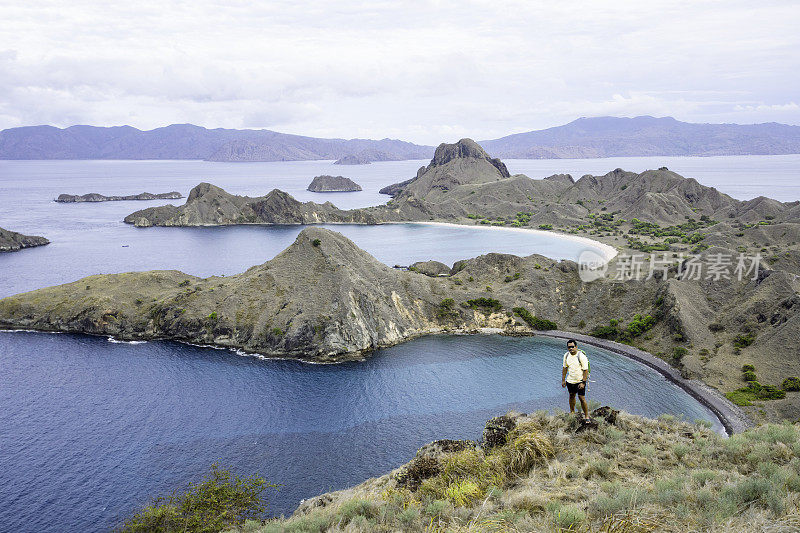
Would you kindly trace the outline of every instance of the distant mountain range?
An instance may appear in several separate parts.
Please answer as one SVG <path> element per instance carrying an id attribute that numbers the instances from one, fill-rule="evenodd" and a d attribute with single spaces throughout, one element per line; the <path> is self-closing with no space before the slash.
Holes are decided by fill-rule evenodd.
<path id="1" fill-rule="evenodd" d="M 385 159 L 426 159 L 433 155 L 434 147 L 418 145 L 398 140 L 325 139 L 286 134 L 265 130 L 208 129 L 190 124 L 180 124 L 144 131 L 129 126 L 113 127 L 73 126 L 62 129 L 50 126 L 19 127 L 0 131 L 0 159 L 177 159 L 223 161 L 335 160 L 345 156 L 363 153 L 381 154 Z"/>
<path id="2" fill-rule="evenodd" d="M 492 157 L 533 159 L 588 158 L 640 156 L 696 156 L 789 154 L 800 153 L 800 127 L 774 123 L 746 125 L 732 124 L 699 124 L 682 122 L 670 117 L 656 118 L 648 115 L 632 118 L 603 117 L 581 118 L 562 126 L 512 135 L 493 140 L 478 141 Z"/>
<path id="3" fill-rule="evenodd" d="M 190 124 L 180 124 L 144 131 L 129 126 L 111 127 L 75 126 L 62 129 L 50 126 L 36 126 L 13 128 L 0 131 L 0 159 L 195 159 L 215 161 L 270 161 L 336 159 L 353 156 L 365 161 L 388 160 L 427 159 L 433 156 L 434 147 L 415 144 L 398 140 L 327 139 L 285 134 L 267 130 L 208 129 Z M 623 156 L 688 156 L 782 154 L 800 153 L 800 127 L 775 123 L 747 125 L 729 124 L 698 124 L 682 122 L 669 117 L 660 118 L 641 116 L 633 118 L 601 117 L 579 119 L 562 126 L 512 135 L 479 143 L 494 157 L 539 159 L 588 158 Z"/>

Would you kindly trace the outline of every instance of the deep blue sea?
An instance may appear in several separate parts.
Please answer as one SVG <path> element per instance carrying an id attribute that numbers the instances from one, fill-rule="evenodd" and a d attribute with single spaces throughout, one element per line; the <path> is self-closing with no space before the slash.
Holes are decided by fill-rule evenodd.
<path id="1" fill-rule="evenodd" d="M 368 361 L 326 366 L 239 356 L 232 352 L 165 342 L 127 344 L 81 335 L 0 331 L 0 531 L 106 531 L 152 497 L 197 480 L 215 460 L 241 474 L 259 474 L 284 486 L 271 496 L 271 512 L 290 514 L 301 498 L 352 485 L 404 463 L 424 443 L 440 438 L 479 438 L 484 420 L 507 411 L 566 408 L 565 394 L 560 387 L 561 341 L 493 336 L 440 336 L 423 338 L 377 352 Z M 129 212 L 170 201 L 57 204 L 51 201 L 60 193 L 128 194 L 177 190 L 186 195 L 199 181 L 209 181 L 233 193 L 257 196 L 279 187 L 301 200 L 330 201 L 343 208 L 375 205 L 388 199 L 376 192 L 380 187 L 412 177 L 424 161 L 388 162 L 359 167 L 338 167 L 326 161 L 240 164 L 175 161 L 0 161 L 0 227 L 50 238 L 52 245 L 0 255 L 0 297 L 95 274 L 133 270 L 178 269 L 200 276 L 235 273 L 268 260 L 293 241 L 301 227 L 135 228 L 120 222 Z M 538 178 L 558 172 L 602 174 L 617 167 L 638 171 L 663 165 L 744 200 L 764 193 L 784 201 L 800 199 L 800 156 L 754 156 L 722 158 L 643 158 L 507 162 L 510 171 Z M 332 225 L 385 263 L 407 265 L 416 260 L 436 259 L 448 263 L 492 251 L 573 259 L 585 246 L 551 236 L 409 224 L 372 227 Z M 589 398 L 649 417 L 667 412 L 711 421 L 720 429 L 712 414 L 657 373 L 617 355 L 591 348 L 593 381 Z M 363 186 L 363 192 L 317 194 L 304 189 L 319 174 L 344 174 Z"/>

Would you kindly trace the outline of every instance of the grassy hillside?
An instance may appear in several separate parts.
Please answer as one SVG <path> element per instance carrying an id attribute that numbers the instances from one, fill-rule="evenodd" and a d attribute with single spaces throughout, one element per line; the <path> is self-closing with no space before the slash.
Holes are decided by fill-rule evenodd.
<path id="1" fill-rule="evenodd" d="M 622 413 L 598 419 L 598 429 L 575 433 L 580 425 L 574 415 L 539 412 L 529 415 L 511 414 L 490 420 L 481 447 L 467 441 L 438 441 L 422 448 L 413 460 L 391 473 L 365 482 L 357 487 L 308 500 L 288 519 L 246 523 L 241 530 L 250 532 L 307 531 L 581 531 L 624 532 L 673 531 L 800 531 L 800 427 L 791 424 L 765 425 L 727 439 L 702 425 L 683 422 L 667 416 L 652 420 Z"/>

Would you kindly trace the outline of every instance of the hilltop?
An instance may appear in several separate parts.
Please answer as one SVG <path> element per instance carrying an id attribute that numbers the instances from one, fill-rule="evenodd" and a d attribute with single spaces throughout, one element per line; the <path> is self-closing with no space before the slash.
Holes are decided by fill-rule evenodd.
<path id="1" fill-rule="evenodd" d="M 326 222 L 335 223 L 376 223 L 376 219 L 366 210 L 358 210 L 344 211 L 337 208 L 331 203 L 299 202 L 287 193 L 276 189 L 264 196 L 254 198 L 232 195 L 220 188 L 208 183 L 201 183 L 192 189 L 184 205 L 178 207 L 170 205 L 149 208 L 135 212 L 125 217 L 124 221 L 140 227 L 155 226 L 190 226 L 252 224 L 309 224 Z"/>

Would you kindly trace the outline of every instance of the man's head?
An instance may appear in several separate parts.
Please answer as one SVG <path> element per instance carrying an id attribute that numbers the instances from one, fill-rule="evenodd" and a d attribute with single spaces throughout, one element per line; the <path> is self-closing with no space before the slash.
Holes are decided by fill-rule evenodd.
<path id="1" fill-rule="evenodd" d="M 577 351 L 577 342 L 573 339 L 569 339 L 567 342 L 567 346 L 568 350 L 571 354 L 575 354 Z"/>

